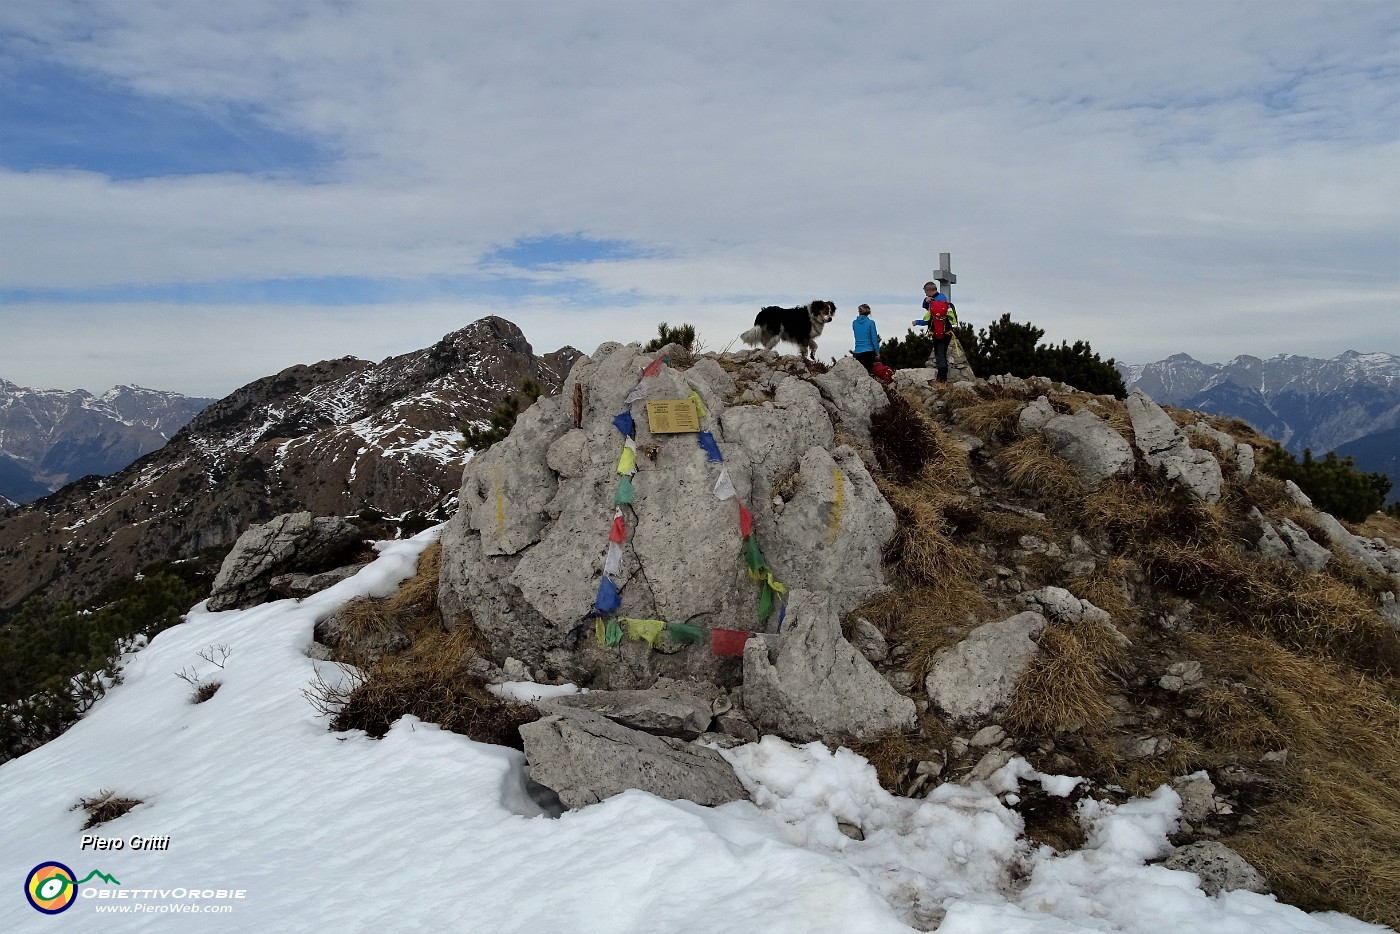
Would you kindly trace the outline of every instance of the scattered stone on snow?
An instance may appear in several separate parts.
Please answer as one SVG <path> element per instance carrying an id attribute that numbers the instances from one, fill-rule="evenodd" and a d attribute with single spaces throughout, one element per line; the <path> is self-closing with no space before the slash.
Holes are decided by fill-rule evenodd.
<path id="1" fill-rule="evenodd" d="M 1195 873 L 1200 879 L 1200 887 L 1209 895 L 1214 896 L 1224 892 L 1241 890 L 1264 894 L 1269 893 L 1269 888 L 1262 874 L 1239 855 L 1218 841 L 1201 841 L 1178 849 L 1161 863 L 1165 868 Z"/>
<path id="2" fill-rule="evenodd" d="M 655 691 L 641 690 L 593 691 L 550 698 L 535 703 L 542 710 L 554 712 L 560 707 L 585 710 L 601 715 L 628 728 L 649 733 L 693 739 L 708 731 L 713 716 L 710 704 L 699 697 L 681 695 L 667 696 Z"/>
<path id="3" fill-rule="evenodd" d="M 658 736 L 627 728 L 603 716 L 585 710 L 568 710 L 519 727 L 532 780 L 555 791 L 569 808 L 580 808 L 630 789 L 639 789 L 669 800 L 688 800 L 708 807 L 748 797 L 730 765 L 714 750 L 670 737 Z"/>

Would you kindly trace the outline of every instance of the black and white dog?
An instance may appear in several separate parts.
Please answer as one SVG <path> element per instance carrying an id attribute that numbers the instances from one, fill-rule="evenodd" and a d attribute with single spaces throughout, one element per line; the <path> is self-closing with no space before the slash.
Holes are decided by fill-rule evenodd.
<path id="1" fill-rule="evenodd" d="M 771 350 L 780 340 L 798 345 L 802 359 L 815 358 L 816 339 L 823 331 L 825 325 L 833 320 L 837 306 L 831 301 L 815 300 L 808 305 L 789 308 L 774 306 L 763 307 L 756 317 L 754 327 L 740 335 L 740 340 L 749 345 L 763 345 L 765 350 Z"/>

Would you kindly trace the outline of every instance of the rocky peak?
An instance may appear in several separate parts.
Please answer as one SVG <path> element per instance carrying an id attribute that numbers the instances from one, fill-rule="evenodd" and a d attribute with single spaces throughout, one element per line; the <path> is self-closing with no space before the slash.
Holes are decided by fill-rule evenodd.
<path id="1" fill-rule="evenodd" d="M 0 609 L 49 584 L 79 597 L 152 561 L 189 557 L 202 549 L 230 544 L 244 529 L 283 513 L 309 511 L 318 516 L 355 514 L 366 508 L 390 515 L 439 510 L 454 498 L 468 454 L 461 445 L 461 426 L 484 423 L 499 400 L 529 378 L 549 393 L 557 391 L 567 368 L 579 354 L 570 347 L 537 358 L 516 325 L 492 316 L 449 334 L 431 347 L 374 363 L 351 357 L 294 366 L 248 384 L 208 406 L 164 446 L 103 481 L 73 484 L 0 521 L 0 548 L 12 557 L 0 570 Z M 146 391 L 120 387 L 111 395 L 124 406 Z"/>

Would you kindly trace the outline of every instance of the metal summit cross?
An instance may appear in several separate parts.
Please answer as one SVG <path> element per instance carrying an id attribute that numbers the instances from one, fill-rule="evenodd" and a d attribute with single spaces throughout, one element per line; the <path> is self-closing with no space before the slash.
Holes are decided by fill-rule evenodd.
<path id="1" fill-rule="evenodd" d="M 939 268 L 934 275 L 934 279 L 942 284 L 941 290 L 947 299 L 951 302 L 952 298 L 951 285 L 957 283 L 957 277 L 951 270 L 951 253 L 939 253 Z"/>

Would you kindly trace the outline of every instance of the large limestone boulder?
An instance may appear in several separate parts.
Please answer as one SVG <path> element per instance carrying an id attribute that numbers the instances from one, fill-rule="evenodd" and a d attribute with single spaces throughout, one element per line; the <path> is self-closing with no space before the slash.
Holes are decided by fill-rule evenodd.
<path id="1" fill-rule="evenodd" d="M 750 509 L 759 545 L 776 579 L 790 587 L 830 590 L 837 613 L 844 613 L 885 588 L 880 555 L 896 521 L 856 450 L 836 443 L 836 421 L 854 439 L 885 396 L 859 366 L 862 385 L 838 365 L 827 385 L 857 394 L 838 403 L 825 397 L 811 376 L 790 373 L 771 355 L 699 359 L 685 370 L 667 366 L 638 383 L 645 368 L 659 356 L 610 342 L 576 364 L 558 397 L 540 400 L 522 416 L 510 436 L 467 463 L 458 512 L 444 530 L 440 604 L 449 627 L 469 617 L 487 639 L 497 662 L 511 655 L 527 664 L 611 689 L 648 688 L 660 675 L 734 682 L 739 666 L 717 660 L 706 642 L 688 648 L 663 637 L 657 648 L 629 640 L 614 648 L 597 645 L 588 622 L 604 569 L 624 438 L 613 423 L 616 415 L 631 412 L 637 450 L 632 502 L 623 506 L 627 535 L 617 580 L 621 596 L 620 616 L 699 626 L 754 629 L 777 624 L 757 617 L 761 590 L 745 569 L 738 502 Z M 645 401 L 685 399 L 697 393 L 707 412 L 701 426 L 713 433 L 724 462 L 711 462 L 693 434 L 652 434 Z M 717 499 L 716 485 L 722 468 L 738 498 Z"/>
<path id="2" fill-rule="evenodd" d="M 1043 629 L 1048 621 L 1036 611 L 1025 611 L 1002 621 L 981 625 L 955 646 L 939 655 L 931 666 L 924 684 L 930 701 L 943 714 L 958 723 L 967 724 L 986 718 L 1003 709 L 1009 702 L 1017 684 L 1039 649 L 1033 640 Z"/>
<path id="3" fill-rule="evenodd" d="M 748 798 L 744 788 L 728 763 L 716 751 L 667 736 L 656 736 L 628 728 L 587 710 L 568 710 L 519 727 L 532 780 L 556 792 L 566 806 L 577 809 L 634 788 L 671 800 L 688 800 L 708 807 Z"/>
<path id="4" fill-rule="evenodd" d="M 751 638 L 745 648 L 743 706 L 751 721 L 762 731 L 801 741 L 822 740 L 837 742 L 866 739 L 885 732 L 901 732 L 915 728 L 917 715 L 914 703 L 894 690 L 859 651 L 842 637 L 840 622 L 831 597 L 822 591 L 793 591 L 781 635 Z"/>
<path id="5" fill-rule="evenodd" d="M 309 511 L 278 516 L 264 524 L 251 527 L 240 536 L 221 566 L 208 601 L 208 609 L 218 611 L 249 607 L 265 601 L 269 596 L 274 578 L 292 571 L 322 571 L 349 561 L 362 544 L 363 536 L 354 524 L 340 517 L 313 517 Z"/>
<path id="6" fill-rule="evenodd" d="M 888 397 L 884 389 L 853 356 L 848 356 L 841 359 L 825 373 L 813 376 L 813 383 L 818 386 L 837 411 L 840 424 L 861 444 L 870 444 L 870 422 L 873 415 L 888 405 Z"/>
<path id="7" fill-rule="evenodd" d="M 1219 463 L 1209 452 L 1193 448 L 1183 433 L 1161 407 L 1139 389 L 1135 389 L 1126 401 L 1137 446 L 1149 466 L 1163 469 L 1168 480 L 1177 484 L 1205 502 L 1213 503 L 1219 501 L 1223 479 Z"/>
<path id="8" fill-rule="evenodd" d="M 1087 409 L 1081 409 L 1077 414 L 1058 415 L 1046 421 L 1040 429 L 1053 452 L 1071 466 L 1087 490 L 1098 490 L 1108 479 L 1132 472 L 1135 459 L 1131 446 L 1117 431 Z M 1023 411 L 1027 423 L 1034 423 L 1034 415 L 1029 416 Z"/>

